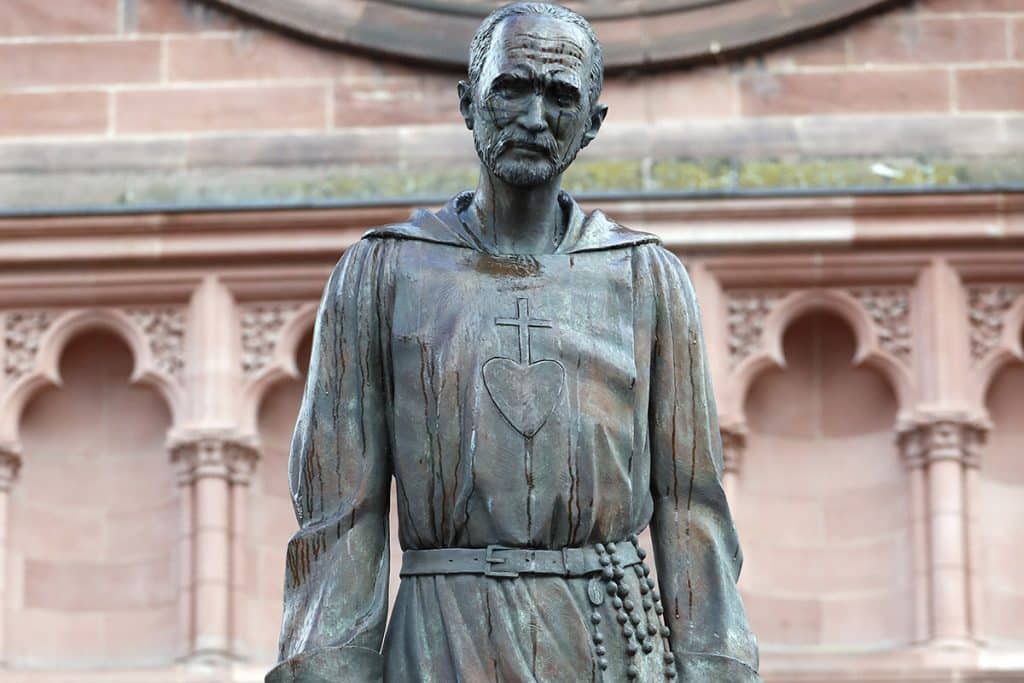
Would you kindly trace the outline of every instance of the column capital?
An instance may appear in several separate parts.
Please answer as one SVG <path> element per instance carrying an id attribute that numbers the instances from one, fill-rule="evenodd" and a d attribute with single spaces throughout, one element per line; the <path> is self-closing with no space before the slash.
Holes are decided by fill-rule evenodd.
<path id="1" fill-rule="evenodd" d="M 927 463 L 927 454 L 925 430 L 921 429 L 918 425 L 906 425 L 899 430 L 897 438 L 902 460 L 909 470 L 924 469 Z"/>
<path id="2" fill-rule="evenodd" d="M 236 485 L 247 485 L 260 455 L 255 438 L 231 432 L 205 431 L 177 434 L 170 441 L 171 463 L 176 466 L 180 485 L 186 486 L 202 478 L 210 477 L 223 478 Z"/>
<path id="3" fill-rule="evenodd" d="M 905 462 L 910 469 L 922 468 L 936 461 L 951 460 L 959 462 L 966 467 L 980 467 L 980 452 L 989 428 L 982 421 L 962 413 L 933 413 L 920 415 L 911 423 L 901 428 L 899 435 L 900 450 Z"/>
<path id="4" fill-rule="evenodd" d="M 9 491 L 17 477 L 22 461 L 20 454 L 13 449 L 0 445 L 0 492 Z"/>
<path id="5" fill-rule="evenodd" d="M 747 441 L 747 431 L 744 425 L 738 424 L 720 425 L 720 431 L 722 442 L 722 450 L 724 471 L 728 473 L 739 474 Z"/>

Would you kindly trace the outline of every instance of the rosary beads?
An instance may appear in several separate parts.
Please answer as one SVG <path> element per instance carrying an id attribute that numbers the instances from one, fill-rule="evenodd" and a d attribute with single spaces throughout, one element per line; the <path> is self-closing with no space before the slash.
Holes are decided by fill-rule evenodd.
<path id="1" fill-rule="evenodd" d="M 591 616 L 593 627 L 592 639 L 595 647 L 598 668 L 605 672 L 609 667 L 608 653 L 601 627 L 603 618 L 598 608 L 604 601 L 600 585 L 602 581 L 615 613 L 615 619 L 626 644 L 625 651 L 629 658 L 626 673 L 629 680 L 636 680 L 641 672 L 635 658 L 639 651 L 649 655 L 656 647 L 655 636 L 660 635 L 666 651 L 663 656 L 665 678 L 670 681 L 676 678 L 675 658 L 670 649 L 668 638 L 671 630 L 661 621 L 665 610 L 645 560 L 646 552 L 640 545 L 638 537 L 634 534 L 629 539 L 634 546 L 640 562 L 633 565 L 639 587 L 639 597 L 633 596 L 625 580 L 628 567 L 624 567 L 615 543 L 596 543 L 595 547 L 601 567 L 601 576 L 592 580 L 587 590 L 594 609 Z"/>

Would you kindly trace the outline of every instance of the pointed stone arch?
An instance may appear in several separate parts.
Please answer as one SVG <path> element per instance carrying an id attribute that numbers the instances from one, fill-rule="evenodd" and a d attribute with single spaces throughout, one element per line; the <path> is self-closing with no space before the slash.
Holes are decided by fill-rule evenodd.
<path id="1" fill-rule="evenodd" d="M 1008 365 L 1018 361 L 1024 362 L 1024 294 L 1008 310 L 1002 320 L 1002 329 L 997 343 L 986 355 L 981 358 L 975 370 L 972 391 L 972 404 L 979 407 L 984 413 L 987 394 L 999 373 Z"/>
<path id="2" fill-rule="evenodd" d="M 900 400 L 890 377 L 866 361 L 877 348 L 876 334 L 858 302 L 843 292 L 817 290 L 786 296 L 765 326 L 766 348 L 758 354 L 765 360 L 744 393 L 745 439 L 743 475 L 738 481 L 736 516 L 748 559 L 741 584 L 754 626 L 766 650 L 790 650 L 797 660 L 828 647 L 899 648 L 913 638 L 913 559 L 910 551 L 911 513 L 906 494 L 907 474 L 895 442 Z M 857 396 L 862 403 L 846 405 L 843 396 Z"/>
<path id="3" fill-rule="evenodd" d="M 145 332 L 133 318 L 123 310 L 107 308 L 90 308 L 57 313 L 40 336 L 38 350 L 28 364 L 27 371 L 12 384 L 0 401 L 0 440 L 15 444 L 19 443 L 18 426 L 24 407 L 33 396 L 47 386 L 60 386 L 62 382 L 59 366 L 64 351 L 75 338 L 88 332 L 100 330 L 112 333 L 127 345 L 133 358 L 133 369 L 129 378 L 130 382 L 153 388 L 162 398 L 170 411 L 173 423 L 177 421 L 183 410 L 184 395 L 179 380 L 160 365 Z"/>
<path id="4" fill-rule="evenodd" d="M 846 322 L 853 332 L 856 345 L 852 362 L 854 366 L 870 367 L 881 373 L 891 385 L 898 397 L 901 422 L 912 412 L 914 401 L 914 382 L 910 369 L 881 344 L 878 328 L 870 313 L 859 300 L 846 291 L 835 289 L 808 289 L 791 292 L 774 305 L 765 318 L 759 348 L 741 362 L 733 371 L 733 383 L 736 388 L 735 399 L 738 405 L 730 406 L 745 423 L 743 407 L 749 388 L 769 368 L 785 368 L 787 363 L 783 349 L 783 338 L 790 326 L 801 317 L 811 312 L 820 311 L 832 313 Z"/>
<path id="5" fill-rule="evenodd" d="M 158 383 L 144 382 L 147 344 L 126 313 L 108 311 L 78 311 L 56 319 L 41 348 L 35 372 L 46 380 L 36 391 L 17 396 L 24 403 L 16 424 L 24 465 L 11 495 L 10 566 L 25 579 L 14 584 L 8 627 L 13 666 L 31 668 L 59 662 L 62 667 L 110 667 L 166 665 L 174 660 L 177 624 L 179 492 L 174 472 L 167 461 L 166 440 L 174 418 Z"/>

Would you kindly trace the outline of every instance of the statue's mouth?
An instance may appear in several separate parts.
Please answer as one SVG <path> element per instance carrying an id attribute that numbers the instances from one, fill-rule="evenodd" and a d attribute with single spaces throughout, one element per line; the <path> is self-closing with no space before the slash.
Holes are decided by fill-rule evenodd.
<path id="1" fill-rule="evenodd" d="M 547 156 L 551 153 L 548 147 L 542 144 L 528 141 L 514 141 L 509 144 L 510 148 L 522 151 L 530 152 L 538 155 Z"/>

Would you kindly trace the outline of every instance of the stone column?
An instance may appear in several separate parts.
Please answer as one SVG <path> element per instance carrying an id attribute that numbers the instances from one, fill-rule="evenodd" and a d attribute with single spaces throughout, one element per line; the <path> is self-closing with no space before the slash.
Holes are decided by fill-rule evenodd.
<path id="1" fill-rule="evenodd" d="M 233 590 L 243 569 L 239 536 L 232 527 L 245 512 L 237 513 L 232 498 L 233 481 L 239 471 L 249 469 L 256 458 L 256 452 L 251 443 L 228 434 L 197 434 L 179 440 L 172 448 L 172 459 L 181 469 L 186 488 L 190 488 L 192 533 L 187 554 L 190 560 L 192 578 L 188 595 L 191 630 L 187 658 L 192 663 L 217 665 L 234 657 L 234 608 Z"/>
<path id="2" fill-rule="evenodd" d="M 969 429 L 965 453 L 965 490 L 964 494 L 967 543 L 968 587 L 969 606 L 968 615 L 969 629 L 974 641 L 981 643 L 985 642 L 984 623 L 984 574 L 982 540 L 979 484 L 981 463 L 981 450 L 988 427 L 975 426 Z"/>
<path id="3" fill-rule="evenodd" d="M 7 661 L 6 634 L 6 609 L 8 604 L 6 568 L 7 564 L 8 524 L 8 497 L 21 465 L 21 457 L 12 450 L 0 449 L 0 668 L 5 668 Z"/>
<path id="4" fill-rule="evenodd" d="M 730 505 L 735 507 L 738 496 L 737 492 L 739 475 L 746 444 L 746 430 L 739 426 L 722 426 L 720 430 L 722 439 L 723 466 L 723 487 Z"/>
<path id="5" fill-rule="evenodd" d="M 191 458 L 180 457 L 176 460 L 172 449 L 172 462 L 176 467 L 179 492 L 179 514 L 177 551 L 178 555 L 178 623 L 177 656 L 179 660 L 185 660 L 191 655 L 195 636 L 195 626 L 193 618 L 194 577 L 193 566 L 193 550 L 196 526 L 194 512 L 194 468 Z"/>
<path id="6" fill-rule="evenodd" d="M 231 509 L 230 513 L 230 546 L 231 550 L 230 575 L 231 633 L 232 634 L 231 651 L 236 658 L 244 658 L 249 650 L 245 593 L 246 569 L 246 545 L 248 506 L 248 489 L 257 461 L 257 452 L 252 447 L 235 447 L 229 461 L 229 474 Z"/>
<path id="7" fill-rule="evenodd" d="M 186 337 L 186 384 L 188 413 L 172 437 L 171 458 L 180 467 L 182 491 L 182 561 L 184 594 L 181 606 L 184 659 L 191 664 L 214 667 L 242 657 L 243 651 L 242 585 L 245 573 L 244 552 L 245 493 L 250 471 L 257 459 L 254 437 L 242 433 L 239 396 L 244 386 L 240 326 L 236 302 L 229 288 L 215 277 L 206 277 L 192 295 Z"/>
<path id="8" fill-rule="evenodd" d="M 929 550 L 930 639 L 933 645 L 959 647 L 972 646 L 970 584 L 969 572 L 971 552 L 968 543 L 968 515 L 974 504 L 967 494 L 967 465 L 983 433 L 977 425 L 960 416 L 938 415 L 921 422 L 916 428 L 926 471 L 927 508 L 926 513 Z"/>
<path id="9" fill-rule="evenodd" d="M 929 643 L 934 650 L 944 651 L 938 660 L 954 665 L 962 654 L 971 658 L 975 645 L 971 633 L 967 516 L 971 503 L 967 489 L 966 465 L 968 454 L 982 432 L 972 419 L 968 306 L 959 274 L 954 266 L 943 257 L 935 257 L 921 272 L 917 284 L 913 309 L 915 344 L 914 362 L 917 399 L 913 422 L 924 460 L 928 551 Z"/>
<path id="10" fill-rule="evenodd" d="M 901 433 L 899 440 L 902 458 L 909 472 L 909 497 L 911 512 L 911 537 L 912 587 L 914 603 L 913 643 L 924 644 L 930 639 L 931 629 L 930 591 L 929 530 L 925 447 L 922 432 L 914 427 Z"/>

